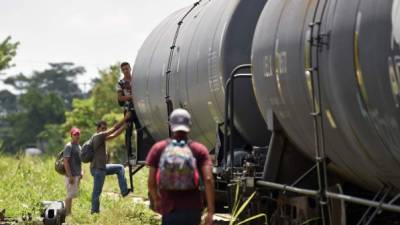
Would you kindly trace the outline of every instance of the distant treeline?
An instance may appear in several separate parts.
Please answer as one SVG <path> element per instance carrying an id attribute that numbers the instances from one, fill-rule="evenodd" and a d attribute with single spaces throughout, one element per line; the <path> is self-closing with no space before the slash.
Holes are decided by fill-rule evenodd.
<path id="1" fill-rule="evenodd" d="M 63 63 L 50 63 L 49 68 L 42 71 L 35 71 L 29 75 L 19 74 L 5 79 L 0 75 L 4 83 L 16 91 L 11 92 L 5 89 L 0 91 L 0 153 L 15 153 L 20 152 L 29 147 L 39 148 L 46 153 L 54 154 L 60 150 L 69 139 L 69 130 L 73 125 L 82 129 L 82 141 L 87 140 L 95 130 L 94 124 L 96 120 L 103 119 L 111 123 L 120 118 L 122 113 L 116 102 L 115 86 L 119 77 L 119 68 L 117 64 L 99 72 L 99 78 L 92 81 L 92 87 L 88 93 L 83 93 L 76 82 L 78 76 L 83 76 L 86 68 L 65 62 Z M 8 37 L 0 46 L 0 71 L 6 69 L 11 66 L 12 57 L 15 56 L 18 43 L 11 43 Z M 121 148 L 124 141 L 120 140 L 111 145 L 109 149 Z"/>

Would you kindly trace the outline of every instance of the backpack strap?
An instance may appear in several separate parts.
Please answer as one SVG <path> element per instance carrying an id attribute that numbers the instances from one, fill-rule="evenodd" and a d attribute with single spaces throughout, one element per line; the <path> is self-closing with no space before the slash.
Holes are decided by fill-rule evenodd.
<path id="1" fill-rule="evenodd" d="M 94 151 L 95 151 L 94 146 L 94 136 L 98 133 L 94 133 L 94 135 L 93 133 L 89 140 L 89 144 L 92 146 L 93 150 Z"/>
<path id="2" fill-rule="evenodd" d="M 192 154 L 192 155 L 196 160 L 196 167 L 199 168 L 197 162 L 198 164 L 197 159 L 192 149 L 191 143 L 192 145 L 193 141 L 190 139 L 189 138 L 186 142 L 186 144 L 189 148 Z M 169 138 L 167 140 L 169 141 L 167 145 L 166 146 L 167 146 L 174 140 Z M 165 150 L 166 147 L 163 149 Z"/>
<path id="3" fill-rule="evenodd" d="M 166 143 L 165 147 L 163 147 L 163 150 L 161 152 L 160 157 L 168 146 L 174 139 L 168 138 L 169 139 L 165 139 Z M 196 158 L 194 153 L 193 152 L 192 148 L 190 144 L 192 143 L 192 140 L 190 139 L 188 139 L 186 143 L 192 153 L 193 157 L 195 157 Z M 197 159 L 196 160 L 197 162 Z"/>

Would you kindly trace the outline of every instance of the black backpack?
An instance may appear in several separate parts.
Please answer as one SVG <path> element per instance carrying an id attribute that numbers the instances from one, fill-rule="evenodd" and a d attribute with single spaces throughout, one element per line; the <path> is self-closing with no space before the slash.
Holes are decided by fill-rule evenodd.
<path id="1" fill-rule="evenodd" d="M 82 145 L 82 149 L 80 155 L 81 161 L 85 163 L 88 163 L 92 161 L 94 156 L 93 138 L 93 136 Z"/>

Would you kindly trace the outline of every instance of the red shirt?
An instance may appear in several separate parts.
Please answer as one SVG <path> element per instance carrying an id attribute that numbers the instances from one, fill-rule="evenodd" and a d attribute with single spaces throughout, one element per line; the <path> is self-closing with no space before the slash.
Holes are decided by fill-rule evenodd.
<path id="1" fill-rule="evenodd" d="M 183 191 L 172 191 L 160 190 L 161 200 L 160 213 L 164 215 L 170 212 L 174 209 L 199 209 L 203 208 L 203 195 L 201 191 L 196 189 L 197 190 Z M 212 162 L 209 155 L 207 148 L 199 142 L 191 141 L 190 144 L 190 148 L 193 154 L 196 159 L 198 169 L 200 173 L 203 166 L 212 166 Z M 168 144 L 168 140 L 164 140 L 158 142 L 153 145 L 148 154 L 146 160 L 146 164 L 151 167 L 158 169 L 159 163 L 160 158 L 163 151 Z"/>

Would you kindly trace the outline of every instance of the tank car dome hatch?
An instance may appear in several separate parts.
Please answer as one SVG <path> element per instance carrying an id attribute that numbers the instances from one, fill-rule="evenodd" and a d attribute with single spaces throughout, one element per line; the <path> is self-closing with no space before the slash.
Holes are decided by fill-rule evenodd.
<path id="1" fill-rule="evenodd" d="M 170 94 L 174 108 L 181 107 L 188 109 L 192 116 L 192 122 L 191 137 L 204 143 L 209 147 L 215 143 L 217 123 L 223 123 L 225 85 L 227 78 L 233 69 L 240 64 L 250 63 L 251 48 L 255 27 L 266 0 L 249 0 L 245 1 L 233 0 L 221 0 L 217 1 L 203 1 L 189 13 L 183 21 L 178 34 L 171 65 L 169 86 Z M 188 12 L 191 6 L 176 12 L 163 21 L 147 38 L 138 53 L 133 70 L 133 88 L 136 101 L 135 106 L 140 120 L 147 128 L 154 139 L 159 140 L 168 136 L 167 115 L 167 109 L 165 101 L 166 89 L 166 75 L 170 52 L 179 20 Z M 263 146 L 267 144 L 268 129 L 255 99 L 251 80 L 238 79 L 235 83 L 235 126 L 241 135 L 249 142 L 254 145 Z"/>
<path id="2" fill-rule="evenodd" d="M 400 132 L 400 121 L 399 106 L 394 100 L 391 85 L 398 85 L 399 62 L 394 61 L 400 59 L 399 45 L 391 49 L 392 37 L 398 34 L 392 24 L 398 24 L 400 20 L 393 20 L 398 14 L 398 0 L 394 2 L 389 0 L 380 1 L 370 0 L 356 1 L 340 0 L 328 1 L 319 31 L 310 27 L 316 7 L 314 2 L 269 0 L 261 15 L 257 26 L 252 48 L 253 82 L 258 103 L 265 118 L 268 109 L 272 109 L 289 138 L 309 157 L 313 159 L 315 152 L 313 120 L 311 116 L 314 94 L 313 75 L 320 77 L 321 101 L 326 154 L 331 161 L 329 165 L 331 169 L 370 190 L 377 190 L 383 185 L 393 186 L 400 189 Z M 321 51 L 313 51 L 312 43 L 322 45 Z M 316 37 L 320 38 L 318 43 L 314 42 Z"/>

